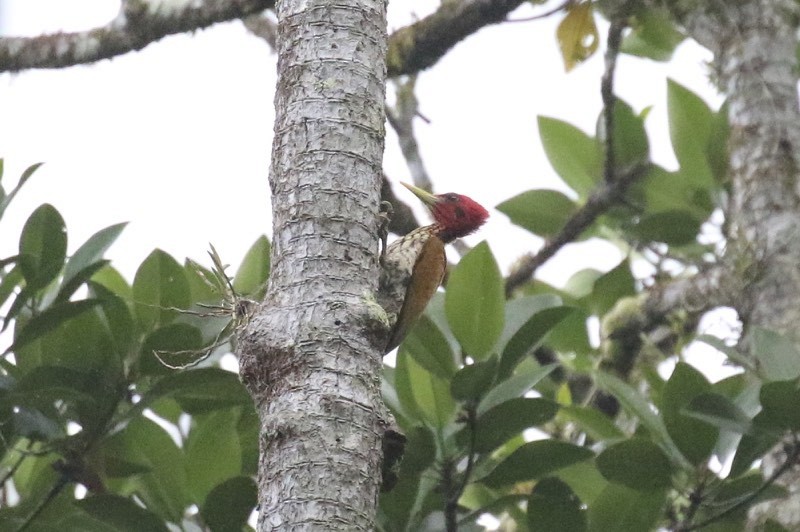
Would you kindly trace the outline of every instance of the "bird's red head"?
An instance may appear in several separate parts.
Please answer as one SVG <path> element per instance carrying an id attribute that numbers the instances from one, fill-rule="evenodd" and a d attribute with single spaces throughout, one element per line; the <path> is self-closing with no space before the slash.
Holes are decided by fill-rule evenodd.
<path id="1" fill-rule="evenodd" d="M 469 197 L 460 194 L 452 193 L 433 195 L 419 188 L 405 183 L 401 183 L 425 203 L 431 212 L 434 219 L 441 229 L 440 237 L 446 242 L 471 234 L 486 222 L 489 215 L 487 210 Z"/>

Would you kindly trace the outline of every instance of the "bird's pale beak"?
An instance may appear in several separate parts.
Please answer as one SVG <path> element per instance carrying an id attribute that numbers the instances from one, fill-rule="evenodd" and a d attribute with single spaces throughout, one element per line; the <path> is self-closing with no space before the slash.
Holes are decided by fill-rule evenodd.
<path id="1" fill-rule="evenodd" d="M 436 196 L 418 187 L 408 184 L 404 182 L 399 182 L 404 186 L 412 192 L 416 196 L 425 204 L 430 207 L 433 207 L 439 200 Z"/>

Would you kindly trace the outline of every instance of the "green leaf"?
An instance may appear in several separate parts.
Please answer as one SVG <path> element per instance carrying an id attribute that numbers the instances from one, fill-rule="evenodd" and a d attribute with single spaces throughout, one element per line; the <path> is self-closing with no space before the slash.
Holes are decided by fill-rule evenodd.
<path id="1" fill-rule="evenodd" d="M 610 483 L 606 488 L 593 502 L 589 507 L 588 513 L 589 521 L 589 532 L 640 532 L 654 530 L 658 521 L 662 516 L 662 509 L 666 501 L 666 490 L 655 490 L 637 491 L 615 483 Z"/>
<path id="2" fill-rule="evenodd" d="M 544 366 L 535 365 L 529 368 L 520 369 L 517 373 L 503 381 L 498 382 L 484 397 L 479 404 L 477 411 L 479 415 L 504 402 L 522 396 L 530 390 L 559 366 L 555 363 Z"/>
<path id="3" fill-rule="evenodd" d="M 479 481 L 493 489 L 518 482 L 532 480 L 540 478 L 569 465 L 589 459 L 594 454 L 589 449 L 564 442 L 552 440 L 542 440 L 525 443 L 521 446 L 493 469 L 490 473 Z"/>
<path id="4" fill-rule="evenodd" d="M 445 295 L 445 310 L 451 329 L 467 355 L 475 359 L 485 359 L 490 353 L 503 330 L 504 320 L 504 301 L 503 280 L 496 262 L 487 244 L 483 241 L 463 257 L 457 267 L 450 274 Z"/>
<path id="5" fill-rule="evenodd" d="M 742 499 L 751 496 L 757 491 L 761 490 L 760 495 L 756 497 L 750 504 L 743 507 L 742 512 L 744 515 L 746 509 L 750 506 L 767 500 L 786 497 L 788 494 L 786 487 L 774 483 L 767 487 L 764 486 L 765 481 L 761 473 L 757 472 L 753 473 L 728 482 L 723 483 L 713 497 L 712 507 L 719 508 L 730 507 L 740 503 Z"/>
<path id="6" fill-rule="evenodd" d="M 415 398 L 411 380 L 411 371 L 409 367 L 413 360 L 406 350 L 401 346 L 396 358 L 396 365 L 393 372 L 389 372 L 387 367 L 383 372 L 388 376 L 392 374 L 393 378 L 391 382 L 394 385 L 388 390 L 385 382 L 383 386 L 383 394 L 388 400 L 391 396 L 386 392 L 392 390 L 395 392 L 397 399 L 397 406 L 403 417 L 415 422 L 423 422 L 425 419 Z"/>
<path id="7" fill-rule="evenodd" d="M 684 411 L 696 397 L 711 392 L 711 385 L 699 371 L 685 363 L 679 361 L 662 391 L 661 412 L 667 430 L 675 444 L 692 464 L 698 465 L 704 462 L 712 452 L 718 437 L 719 432 L 717 428 L 686 415 Z"/>
<path id="8" fill-rule="evenodd" d="M 701 186 L 693 176 L 684 171 L 668 171 L 657 165 L 652 165 L 644 178 L 633 186 L 634 190 L 641 190 L 645 204 L 645 212 L 649 214 L 655 214 L 667 212 L 684 211 L 690 213 L 690 217 L 696 220 L 706 220 L 710 215 L 715 207 L 714 202 L 710 199 L 710 188 Z"/>
<path id="9" fill-rule="evenodd" d="M 584 407 L 575 405 L 561 407 L 560 415 L 576 424 L 580 429 L 584 431 L 592 438 L 596 440 L 614 441 L 622 439 L 625 437 L 624 433 L 614 424 L 613 420 L 595 408 Z"/>
<path id="10" fill-rule="evenodd" d="M 76 317 L 93 308 L 99 304 L 98 299 L 86 299 L 78 301 L 69 301 L 61 303 L 57 303 L 47 308 L 41 313 L 34 316 L 17 332 L 14 343 L 8 348 L 6 352 L 17 351 L 29 343 L 42 337 L 47 333 L 55 329 L 67 321 Z"/>
<path id="11" fill-rule="evenodd" d="M 776 381 L 763 384 L 760 391 L 760 399 L 762 410 L 759 414 L 759 427 L 767 427 L 794 432 L 800 431 L 800 410 L 798 406 L 800 402 L 800 389 L 795 381 Z"/>
<path id="12" fill-rule="evenodd" d="M 19 286 L 23 279 L 20 267 L 16 264 L 10 271 L 4 274 L 0 280 L 0 306 L 1 308 L 8 298 L 13 294 L 15 289 Z M 6 316 L 6 320 L 10 320 L 11 316 Z"/>
<path id="13" fill-rule="evenodd" d="M 649 6 L 645 9 L 640 9 L 633 22 L 633 31 L 624 38 L 621 47 L 623 53 L 647 58 L 657 61 L 669 61 L 672 57 L 674 50 L 686 37 L 676 29 L 672 18 L 667 10 L 662 8 Z"/>
<path id="14" fill-rule="evenodd" d="M 101 260 L 103 256 L 108 249 L 114 242 L 125 228 L 128 223 L 120 223 L 105 228 L 92 235 L 70 258 L 66 264 L 63 275 L 62 286 L 67 285 L 81 272 Z"/>
<path id="15" fill-rule="evenodd" d="M 404 340 L 401 349 L 405 350 L 417 363 L 436 376 L 445 379 L 449 379 L 453 376 L 457 369 L 453 352 L 444 334 L 435 323 L 427 314 L 423 314 L 418 320 Z"/>
<path id="16" fill-rule="evenodd" d="M 562 299 L 553 293 L 540 294 L 518 297 L 506 301 L 505 306 L 505 318 L 504 329 L 498 342 L 498 350 L 502 352 L 509 341 L 532 316 L 544 309 L 562 305 Z"/>
<path id="17" fill-rule="evenodd" d="M 22 406 L 18 406 L 13 414 L 14 431 L 15 435 L 26 438 L 33 441 L 45 441 L 49 442 L 64 438 L 66 435 L 61 423 L 45 415 L 37 409 Z"/>
<path id="18" fill-rule="evenodd" d="M 201 507 L 200 512 L 204 522 L 212 532 L 223 532 L 240 531 L 244 529 L 251 514 L 257 503 L 257 486 L 251 477 L 238 476 L 227 480 L 217 486 L 209 493 Z"/>
<path id="19" fill-rule="evenodd" d="M 523 325 L 517 331 L 506 344 L 501 356 L 498 372 L 499 378 L 503 378 L 511 374 L 516 366 L 523 357 L 541 345 L 549 333 L 569 316 L 573 314 L 574 309 L 569 307 L 546 308 L 535 314 Z"/>
<path id="20" fill-rule="evenodd" d="M 695 336 L 695 341 L 702 342 L 716 349 L 726 356 L 731 362 L 746 368 L 752 368 L 752 360 L 738 351 L 734 346 L 729 346 L 722 340 L 714 336 L 706 334 Z"/>
<path id="21" fill-rule="evenodd" d="M 649 142 L 645 131 L 643 118 L 634 112 L 628 104 L 617 98 L 614 105 L 614 144 L 615 170 L 618 171 L 630 168 L 637 164 L 641 164 L 649 161 Z M 598 120 L 598 133 L 597 137 L 601 142 L 606 143 L 604 113 L 600 113 Z"/>
<path id="22" fill-rule="evenodd" d="M 557 473 L 557 477 L 567 483 L 576 494 L 589 507 L 610 483 L 600 474 L 593 461 L 586 461 L 577 463 L 561 470 Z"/>
<path id="23" fill-rule="evenodd" d="M 0 409 L 10 409 L 16 406 L 26 406 L 47 412 L 57 401 L 59 405 L 59 413 L 62 418 L 76 421 L 86 430 L 91 430 L 97 422 L 101 407 L 106 408 L 113 406 L 119 398 L 119 390 L 112 386 L 106 388 L 107 383 L 102 381 L 94 371 L 81 371 L 61 366 L 39 366 L 22 376 L 13 388 L 0 399 Z"/>
<path id="24" fill-rule="evenodd" d="M 133 301 L 133 292 L 131 287 L 125 279 L 117 270 L 110 266 L 106 266 L 96 273 L 92 278 L 93 282 L 101 285 L 119 297 L 126 301 Z"/>
<path id="25" fill-rule="evenodd" d="M 476 420 L 475 441 L 475 451 L 479 453 L 487 453 L 498 447 L 527 428 L 539 426 L 553 419 L 558 410 L 558 405 L 550 400 L 539 398 L 525 398 L 519 397 L 504 402 L 486 411 Z M 469 441 L 469 429 L 467 428 L 459 434 L 459 442 L 466 445 Z"/>
<path id="26" fill-rule="evenodd" d="M 34 211 L 25 223 L 21 234 L 19 246 L 19 264 L 28 287 L 32 290 L 37 290 L 45 286 L 55 279 L 63 267 L 66 254 L 67 242 L 66 227 L 63 219 L 57 210 L 50 204 L 43 204 Z"/>
<path id="27" fill-rule="evenodd" d="M 591 298 L 592 303 L 591 308 L 592 312 L 598 316 L 603 316 L 614 306 L 619 299 L 636 294 L 635 284 L 635 280 L 632 274 L 629 261 L 625 259 L 621 263 L 611 270 L 599 277 L 593 284 Z"/>
<path id="28" fill-rule="evenodd" d="M 68 301 L 81 286 L 88 281 L 100 270 L 108 265 L 111 262 L 107 260 L 100 260 L 75 273 L 68 282 L 63 281 L 54 301 L 59 302 Z"/>
<path id="29" fill-rule="evenodd" d="M 3 187 L 0 187 L 0 219 L 1 219 L 10 203 L 31 176 L 43 163 L 36 163 L 25 170 L 21 176 L 16 186 L 7 194 L 4 193 Z M 2 178 L 3 168 L 2 158 L 0 161 L 0 178 Z"/>
<path id="30" fill-rule="evenodd" d="M 433 433 L 426 427 L 422 426 L 416 426 L 407 432 L 407 441 L 401 464 L 401 476 L 421 473 L 434 463 L 436 456 L 436 444 Z"/>
<path id="31" fill-rule="evenodd" d="M 180 522 L 190 501 L 187 492 L 186 470 L 183 452 L 173 441 L 166 431 L 153 421 L 141 416 L 131 422 L 122 433 L 118 433 L 119 443 L 131 462 L 143 464 L 149 468 L 149 472 L 130 481 L 130 487 L 148 508 L 169 521 Z"/>
<path id="32" fill-rule="evenodd" d="M 800 377 L 800 355 L 791 340 L 786 337 L 775 332 L 758 326 L 753 326 L 750 332 L 752 353 L 757 361 L 760 371 L 765 379 L 775 381 L 794 379 Z"/>
<path id="33" fill-rule="evenodd" d="M 236 429 L 237 418 L 227 410 L 217 410 L 208 414 L 193 417 L 194 424 L 186 443 L 186 466 L 188 490 L 196 503 L 203 502 L 215 486 L 241 473 L 241 450 Z"/>
<path id="34" fill-rule="evenodd" d="M 563 532 L 585 532 L 587 528 L 587 518 L 586 513 L 582 508 L 581 501 L 567 484 L 556 478 L 546 478 L 537 482 L 528 499 L 527 508 L 528 525 L 531 530 L 547 530 Z"/>
<path id="35" fill-rule="evenodd" d="M 68 367 L 84 371 L 95 371 L 100 375 L 116 383 L 122 374 L 122 354 L 111 350 L 112 341 L 103 325 L 100 314 L 97 309 L 99 300 L 84 300 L 67 303 L 78 304 L 78 308 L 64 310 L 65 314 L 69 315 L 69 319 L 59 320 L 58 326 L 15 350 L 17 364 L 22 371 L 27 372 L 39 364 Z M 56 304 L 49 308 L 58 308 L 60 315 L 62 304 Z M 83 307 L 96 306 L 90 310 Z M 92 301 L 85 304 L 81 301 Z"/>
<path id="36" fill-rule="evenodd" d="M 252 297 L 256 297 L 262 295 L 266 288 L 266 283 L 270 269 L 270 243 L 266 236 L 261 235 L 254 243 L 247 252 L 240 266 L 235 275 L 233 282 L 233 287 L 237 294 Z"/>
<path id="37" fill-rule="evenodd" d="M 169 373 L 173 369 L 164 364 L 176 367 L 182 367 L 205 355 L 203 348 L 204 344 L 201 331 L 194 326 L 184 323 L 173 323 L 158 328 L 147 335 L 142 345 L 140 357 L 140 364 L 139 368 L 143 375 L 156 375 Z"/>
<path id="38" fill-rule="evenodd" d="M 763 458 L 764 454 L 777 445 L 784 435 L 782 431 L 771 431 L 769 426 L 771 421 L 768 417 L 760 413 L 753 418 L 753 433 L 744 434 L 741 439 L 737 448 L 731 467 L 729 477 L 734 478 L 743 474 L 750 470 L 754 462 Z"/>
<path id="39" fill-rule="evenodd" d="M 191 292 L 191 300 L 196 303 L 200 302 L 207 303 L 220 304 L 223 298 L 224 292 L 213 272 L 191 259 L 187 258 L 184 264 L 187 279 L 189 283 Z"/>
<path id="40" fill-rule="evenodd" d="M 573 308 L 572 311 L 565 316 L 550 330 L 546 339 L 547 345 L 556 351 L 561 352 L 571 352 L 580 356 L 585 355 L 589 355 L 593 350 L 589 340 L 587 322 L 590 316 L 587 312 L 579 308 Z"/>
<path id="41" fill-rule="evenodd" d="M 540 116 L 538 120 L 539 131 L 543 148 L 552 166 L 564 182 L 578 194 L 580 198 L 586 199 L 593 190 L 598 182 L 602 179 L 603 157 L 600 145 L 596 140 L 574 126 L 557 119 Z"/>
<path id="42" fill-rule="evenodd" d="M 597 28 L 594 21 L 592 3 L 582 3 L 580 4 L 569 4 L 567 8 L 567 14 L 559 24 L 556 33 L 557 38 L 564 62 L 566 71 L 570 71 L 578 64 L 589 58 L 597 49 L 599 45 L 599 37 Z"/>
<path id="43" fill-rule="evenodd" d="M 120 532 L 165 532 L 169 530 L 164 522 L 153 513 L 138 505 L 132 500 L 112 494 L 101 494 L 91 496 L 74 502 L 78 507 L 94 518 L 113 527 Z"/>
<path id="44" fill-rule="evenodd" d="M 490 387 L 495 378 L 497 363 L 495 358 L 491 358 L 486 361 L 479 361 L 461 368 L 453 377 L 450 383 L 450 389 L 452 397 L 459 401 L 476 401 L 480 399 Z"/>
<path id="45" fill-rule="evenodd" d="M 693 398 L 687 406 L 680 412 L 687 416 L 707 423 L 717 428 L 743 434 L 751 430 L 751 422 L 749 417 L 731 400 L 717 393 L 701 393 Z"/>
<path id="46" fill-rule="evenodd" d="M 558 233 L 577 210 L 577 206 L 572 200 L 562 193 L 555 190 L 538 189 L 527 191 L 517 195 L 497 205 L 496 209 L 507 215 L 511 222 L 539 236 L 550 237 Z"/>
<path id="47" fill-rule="evenodd" d="M 135 325 L 131 311 L 124 300 L 105 286 L 89 280 L 89 294 L 100 302 L 100 310 L 106 327 L 113 343 L 113 348 L 116 353 L 129 353 L 135 338 Z"/>
<path id="48" fill-rule="evenodd" d="M 633 414 L 648 431 L 652 439 L 661 447 L 673 462 L 687 466 L 689 465 L 670 437 L 661 418 L 653 412 L 648 402 L 632 387 L 618 378 L 606 373 L 596 372 L 593 379 L 600 388 L 616 397 L 620 403 L 629 413 Z"/>
<path id="49" fill-rule="evenodd" d="M 662 242 L 670 245 L 679 246 L 691 243 L 696 240 L 702 221 L 694 218 L 691 212 L 684 210 L 672 210 L 643 216 L 637 224 L 631 228 L 632 233 L 641 240 L 646 241 Z"/>
<path id="50" fill-rule="evenodd" d="M 118 420 L 118 424 L 136 417 L 160 399 L 169 397 L 175 399 L 187 413 L 194 415 L 208 412 L 218 409 L 226 409 L 236 406 L 243 406 L 249 408 L 253 408 L 252 400 L 236 374 L 219 368 L 200 368 L 176 372 L 159 379 L 149 390 L 142 395 L 141 399 Z"/>
<path id="51" fill-rule="evenodd" d="M 133 286 L 133 297 L 136 304 L 136 312 L 141 328 L 146 331 L 150 331 L 161 325 L 166 325 L 175 319 L 180 309 L 187 309 L 191 302 L 191 291 L 183 269 L 171 256 L 160 250 L 154 250 L 139 267 L 135 275 Z"/>
<path id="52" fill-rule="evenodd" d="M 254 476 L 258 474 L 260 426 L 258 414 L 252 404 L 238 407 L 239 415 L 237 430 L 241 449 L 242 461 L 242 474 Z"/>
<path id="53" fill-rule="evenodd" d="M 672 483 L 671 478 L 672 473 L 670 463 L 668 459 L 657 445 L 648 440 L 641 438 L 633 438 L 612 445 L 604 450 L 596 459 L 597 466 L 602 475 L 610 481 L 622 484 L 632 489 L 643 491 L 669 487 Z"/>
<path id="54" fill-rule="evenodd" d="M 450 394 L 449 382 L 436 377 L 417 364 L 413 359 L 407 358 L 407 369 L 414 400 L 418 406 L 423 419 L 431 426 L 440 428 L 444 427 L 453 420 L 456 409 L 456 405 Z"/>
<path id="55" fill-rule="evenodd" d="M 703 186 L 709 186 L 713 184 L 713 177 L 706 153 L 710 141 L 713 116 L 712 112 L 706 103 L 694 93 L 672 80 L 668 80 L 667 94 L 668 102 L 668 113 L 670 136 L 675 154 L 681 167 L 681 171 L 685 171 Z"/>

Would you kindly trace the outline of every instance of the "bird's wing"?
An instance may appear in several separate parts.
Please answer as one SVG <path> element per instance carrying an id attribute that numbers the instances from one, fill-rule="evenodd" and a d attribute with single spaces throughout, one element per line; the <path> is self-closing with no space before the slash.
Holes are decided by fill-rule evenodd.
<path id="1" fill-rule="evenodd" d="M 393 329 L 385 353 L 397 347 L 421 314 L 442 282 L 446 268 L 446 257 L 443 241 L 436 236 L 431 236 L 425 243 L 416 260 L 397 321 Z"/>

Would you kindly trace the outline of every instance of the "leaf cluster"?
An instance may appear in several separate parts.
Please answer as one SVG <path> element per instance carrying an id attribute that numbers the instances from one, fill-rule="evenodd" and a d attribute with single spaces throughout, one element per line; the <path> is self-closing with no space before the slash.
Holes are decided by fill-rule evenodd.
<path id="1" fill-rule="evenodd" d="M 5 503 L 0 511 L 1 530 L 130 530 L 165 531 L 173 527 L 199 526 L 209 530 L 242 530 L 255 507 L 258 421 L 250 398 L 236 374 L 221 368 L 218 361 L 232 349 L 229 331 L 241 319 L 236 304 L 247 297 L 260 298 L 269 269 L 269 244 L 265 237 L 257 239 L 231 282 L 214 248 L 210 270 L 192 261 L 181 264 L 164 251 L 155 250 L 143 261 L 129 285 L 104 256 L 126 227 L 124 223 L 101 229 L 69 255 L 66 224 L 55 207 L 44 203 L 30 215 L 21 232 L 17 255 L 0 260 L 0 304 L 5 310 L 2 327 L 10 341 L 0 360 L 0 490 Z M 29 168 L 11 193 L 0 192 L 2 209 L 39 165 Z M 76 499 L 73 485 L 86 487 L 86 495 Z"/>

